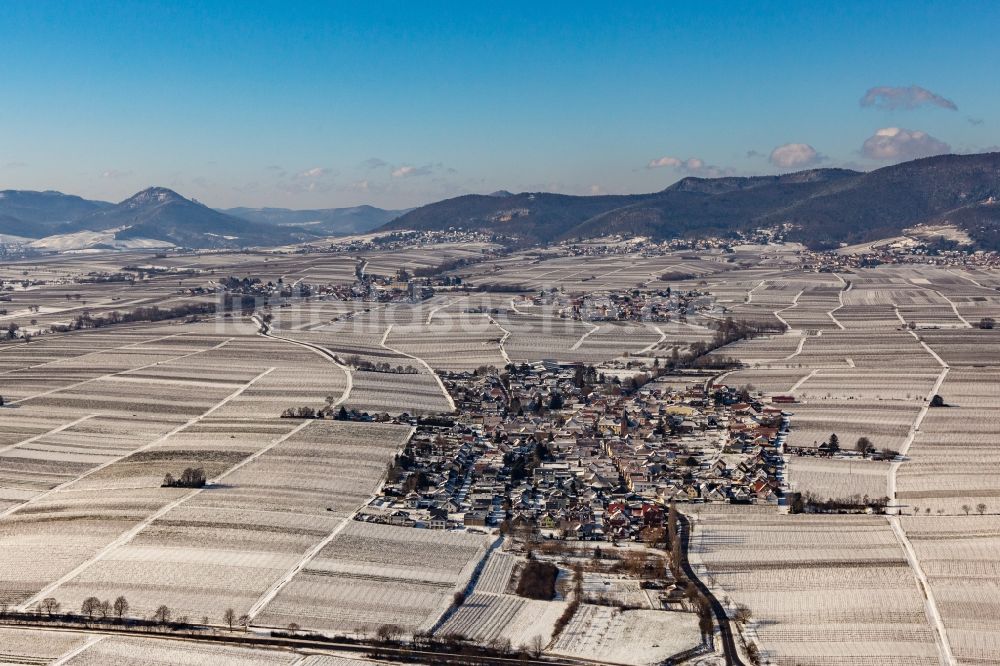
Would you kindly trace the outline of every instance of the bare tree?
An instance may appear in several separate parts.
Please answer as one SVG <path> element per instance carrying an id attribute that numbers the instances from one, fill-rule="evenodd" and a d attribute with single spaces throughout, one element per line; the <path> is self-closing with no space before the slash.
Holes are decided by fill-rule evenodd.
<path id="1" fill-rule="evenodd" d="M 537 659 L 541 658 L 542 654 L 544 653 L 545 643 L 541 635 L 535 635 L 531 640 L 529 647 L 532 655 Z"/>
<path id="2" fill-rule="evenodd" d="M 250 618 L 248 614 L 244 614 L 239 617 L 237 622 L 243 629 L 245 634 L 247 632 L 250 622 Z"/>
<path id="3" fill-rule="evenodd" d="M 967 516 L 971 512 L 971 507 L 967 504 L 963 504 L 961 508 Z"/>
<path id="4" fill-rule="evenodd" d="M 380 641 L 388 643 L 398 640 L 402 633 L 402 628 L 394 624 L 383 624 L 378 627 L 376 635 Z"/>
<path id="5" fill-rule="evenodd" d="M 110 601 L 106 600 L 102 600 L 98 607 L 98 612 L 100 615 L 102 620 L 107 620 L 111 614 L 112 610 L 112 605 Z"/>
<path id="6" fill-rule="evenodd" d="M 82 615 L 86 616 L 88 620 L 92 620 L 94 616 L 98 611 L 101 603 L 100 599 L 94 596 L 91 596 L 84 599 L 81 605 L 81 611 Z"/>
<path id="7" fill-rule="evenodd" d="M 40 610 L 46 613 L 50 617 L 51 617 L 58 613 L 61 605 L 54 597 L 48 597 L 43 599 L 39 606 Z"/>
<path id="8" fill-rule="evenodd" d="M 741 604 L 737 606 L 734 616 L 734 620 L 740 623 L 745 624 L 751 619 L 752 615 L 750 608 L 745 605 Z"/>
<path id="9" fill-rule="evenodd" d="M 168 606 L 164 605 L 160 605 L 156 610 L 153 617 L 159 624 L 163 625 L 167 624 L 170 620 L 172 613 Z"/>
<path id="10" fill-rule="evenodd" d="M 237 616 L 233 608 L 227 608 L 224 613 L 223 618 L 224 623 L 228 625 L 229 630 L 232 631 L 237 619 Z"/>
<path id="11" fill-rule="evenodd" d="M 121 595 L 114 600 L 113 609 L 115 616 L 120 620 L 129 612 L 129 604 L 125 596 Z"/>
<path id="12" fill-rule="evenodd" d="M 984 503 L 979 503 L 976 507 L 977 512 L 981 515 L 983 515 L 987 509 L 987 505 Z"/>
<path id="13" fill-rule="evenodd" d="M 290 634 L 296 634 L 300 629 L 300 625 L 294 622 L 292 622 L 287 625 L 287 629 Z"/>

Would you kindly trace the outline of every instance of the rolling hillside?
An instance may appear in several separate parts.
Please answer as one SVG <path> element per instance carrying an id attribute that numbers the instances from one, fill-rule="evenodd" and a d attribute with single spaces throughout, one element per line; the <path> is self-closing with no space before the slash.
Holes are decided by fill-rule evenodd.
<path id="1" fill-rule="evenodd" d="M 504 196 L 468 195 L 431 204 L 411 211 L 386 225 L 386 229 L 438 229 L 457 228 L 491 230 L 521 238 L 523 242 L 544 242 L 563 239 L 586 238 L 618 233 L 665 238 L 727 233 L 738 230 L 789 223 L 795 226 L 789 237 L 817 249 L 896 235 L 912 224 L 948 221 L 965 229 L 982 248 L 1000 249 L 999 215 L 991 202 L 1000 198 L 1000 152 L 972 155 L 945 155 L 907 162 L 865 173 L 839 169 L 817 169 L 778 176 L 683 179 L 662 191 L 650 194 L 590 197 L 532 193 Z"/>

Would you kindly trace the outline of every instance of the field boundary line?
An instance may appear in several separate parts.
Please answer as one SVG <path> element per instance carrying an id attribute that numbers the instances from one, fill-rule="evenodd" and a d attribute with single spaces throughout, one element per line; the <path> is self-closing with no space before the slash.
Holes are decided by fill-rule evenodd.
<path id="1" fill-rule="evenodd" d="M 5 371 L 0 374 L 4 376 L 19 372 L 26 370 L 31 370 L 47 366 L 86 358 L 93 355 L 120 350 L 152 343 L 171 338 L 185 335 L 189 332 L 185 332 L 166 335 L 124 345 L 105 348 L 70 357 L 61 358 L 46 362 Z"/>
<path id="2" fill-rule="evenodd" d="M 64 424 L 46 432 L 42 433 L 9 445 L 4 447 L 0 448 L 0 455 L 20 446 L 31 443 L 45 437 L 56 434 L 72 427 L 84 421 L 101 415 L 96 413 L 85 416 Z"/>
<path id="3" fill-rule="evenodd" d="M 46 391 L 10 402 L 9 404 L 19 404 L 23 402 L 66 390 L 70 390 L 89 383 L 122 375 L 132 372 L 143 370 L 164 364 L 171 363 L 203 353 L 219 349 L 235 339 L 234 337 L 230 337 L 215 346 L 163 360 L 141 366 L 126 369 L 94 377 L 71 384 Z"/>
<path id="4" fill-rule="evenodd" d="M 591 323 L 587 322 L 592 328 L 580 336 L 580 338 L 570 347 L 570 351 L 576 351 L 588 337 L 593 334 L 600 330 L 600 326 L 595 325 Z"/>
<path id="5" fill-rule="evenodd" d="M 441 304 L 436 306 L 429 311 L 425 324 L 426 325 L 431 325 L 434 315 L 439 311 L 462 300 L 466 296 L 461 296 L 448 300 L 447 300 Z"/>
<path id="6" fill-rule="evenodd" d="M 780 360 L 787 361 L 800 355 L 803 349 L 808 336 L 803 333 L 800 339 L 796 349 L 793 353 Z"/>
<path id="7" fill-rule="evenodd" d="M 928 579 L 920 564 L 919 559 L 909 539 L 901 525 L 898 516 L 894 515 L 886 517 L 897 540 L 904 551 L 905 556 L 924 597 L 925 612 L 929 623 L 933 627 L 935 640 L 942 662 L 949 666 L 956 666 L 957 662 L 952 652 L 948 638 L 946 628 L 942 620 Z"/>
<path id="8" fill-rule="evenodd" d="M 32 604 L 36 603 L 65 584 L 71 581 L 112 552 L 126 545 L 154 522 L 193 497 L 198 495 L 210 487 L 206 486 L 193 489 L 165 505 L 123 533 L 87 560 L 22 603 L 17 609 L 27 611 Z M 307 420 L 286 434 L 279 437 L 211 480 L 210 483 L 217 483 L 242 467 L 256 460 L 261 456 L 303 429 L 313 421 Z"/>
<path id="9" fill-rule="evenodd" d="M 651 327 L 659 334 L 660 338 L 656 341 L 634 353 L 636 354 L 643 354 L 651 352 L 656 347 L 666 341 L 668 335 L 658 326 L 655 325 Z"/>
<path id="10" fill-rule="evenodd" d="M 386 344 L 386 341 L 394 325 L 390 324 L 387 328 L 380 344 L 383 348 L 406 357 L 417 361 L 425 367 L 436 381 L 452 412 L 456 410 L 455 403 L 438 375 L 428 363 L 419 357 L 396 349 Z"/>
<path id="11" fill-rule="evenodd" d="M 891 464 L 888 479 L 888 496 L 892 505 L 886 509 L 892 512 L 886 517 L 897 540 L 903 548 L 910 568 L 924 597 L 925 612 L 929 623 L 934 630 L 935 639 L 942 662 L 949 666 L 957 664 L 949 643 L 946 628 L 941 618 L 930 584 L 908 537 L 899 519 L 899 507 L 896 496 L 898 470 L 904 461 L 899 459 Z M 927 396 L 926 401 L 914 420 L 899 452 L 900 457 L 905 457 L 909 450 L 930 407 L 930 401 L 939 391 L 950 369 L 949 365 L 914 332 L 909 332 L 920 344 L 943 367 Z"/>
<path id="12" fill-rule="evenodd" d="M 986 287 L 973 278 L 960 272 L 956 272 L 955 270 L 951 269 L 944 269 L 948 272 L 952 274 L 967 280 L 976 286 L 984 289 L 988 289 Z"/>
<path id="13" fill-rule="evenodd" d="M 387 471 L 378 480 L 376 490 L 363 502 L 347 515 L 343 521 L 339 524 L 326 536 L 306 552 L 298 562 L 268 588 L 246 612 L 250 620 L 248 626 L 252 625 L 253 621 L 280 592 L 289 583 L 301 572 L 312 559 L 354 520 L 355 515 L 377 497 L 385 482 Z M 404 449 L 416 431 L 416 426 L 411 426 L 407 435 L 403 441 L 400 450 Z"/>
<path id="14" fill-rule="evenodd" d="M 958 311 L 956 303 L 939 290 L 932 290 L 947 301 L 950 305 L 957 318 L 965 324 L 969 328 L 973 328 L 973 324 L 970 322 Z"/>
<path id="15" fill-rule="evenodd" d="M 837 327 L 842 330 L 846 330 L 842 323 L 835 317 L 834 313 L 845 306 L 843 299 L 844 293 L 851 290 L 853 286 L 853 282 L 847 282 L 837 273 L 833 274 L 847 287 L 838 291 L 838 297 L 839 305 L 826 313 Z"/>
<path id="16" fill-rule="evenodd" d="M 61 655 L 53 661 L 49 662 L 49 666 L 62 666 L 83 652 L 108 637 L 105 635 L 92 636 L 87 637 L 82 645 L 76 647 Z"/>
<path id="17" fill-rule="evenodd" d="M 332 403 L 334 407 L 341 405 L 347 401 L 353 389 L 353 375 L 350 369 L 338 361 L 333 353 L 328 350 L 317 345 L 275 335 L 270 332 L 270 327 L 261 320 L 254 316 L 254 320 L 258 323 L 260 329 L 257 334 L 263 337 L 268 338 L 303 347 L 308 349 L 332 362 L 345 373 L 347 380 L 346 386 L 341 396 L 336 402 Z"/>
<path id="18" fill-rule="evenodd" d="M 506 342 L 512 334 L 512 333 L 501 325 L 487 312 L 486 315 L 489 321 L 503 332 L 504 334 L 500 339 L 498 343 L 498 347 L 501 354 L 505 361 L 509 364 L 512 362 L 504 346 Z"/>
<path id="19" fill-rule="evenodd" d="M 792 301 L 791 305 L 778 309 L 774 311 L 774 315 L 789 331 L 792 328 L 788 322 L 783 318 L 781 317 L 779 313 L 784 312 L 793 308 L 797 307 L 797 302 L 806 289 L 801 289 L 795 296 Z"/>
<path id="20" fill-rule="evenodd" d="M 72 479 L 56 486 L 36 496 L 21 504 L 11 507 L 0 513 L 0 519 L 14 513 L 23 507 L 31 505 L 121 460 L 137 453 L 145 451 L 162 442 L 168 438 L 199 422 L 241 394 L 254 383 L 274 370 L 273 366 L 261 373 L 203 413 L 179 425 L 148 443 L 122 456 L 115 458 L 84 472 Z"/>
<path id="21" fill-rule="evenodd" d="M 819 368 L 812 370 L 806 375 L 798 380 L 788 391 L 788 393 L 792 393 L 800 387 L 819 372 Z"/>

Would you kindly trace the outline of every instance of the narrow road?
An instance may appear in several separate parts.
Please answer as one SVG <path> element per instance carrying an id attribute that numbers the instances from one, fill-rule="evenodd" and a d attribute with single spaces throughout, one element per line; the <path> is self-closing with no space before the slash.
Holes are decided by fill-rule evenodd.
<path id="1" fill-rule="evenodd" d="M 333 353 L 321 346 L 275 335 L 271 331 L 271 327 L 266 323 L 255 315 L 253 319 L 257 324 L 259 328 L 258 334 L 264 337 L 307 348 L 320 355 L 332 362 L 345 373 L 347 381 L 347 385 L 341 396 L 332 406 L 339 406 L 345 403 L 348 399 L 353 388 L 353 377 L 349 368 L 341 364 Z"/>
<path id="2" fill-rule="evenodd" d="M 708 599 L 719 628 L 720 637 L 727 666 L 747 666 L 740 658 L 733 635 L 728 616 L 725 609 L 711 591 L 696 575 L 688 560 L 688 554 L 690 543 L 690 534 L 691 530 L 690 521 L 684 514 L 677 511 L 678 521 L 681 528 L 680 532 L 683 557 L 680 565 L 686 577 L 696 585 L 702 594 Z"/>

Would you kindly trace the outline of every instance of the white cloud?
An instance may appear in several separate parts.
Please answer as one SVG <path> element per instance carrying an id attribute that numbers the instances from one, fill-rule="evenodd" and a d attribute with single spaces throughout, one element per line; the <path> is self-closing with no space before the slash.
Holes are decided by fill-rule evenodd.
<path id="1" fill-rule="evenodd" d="M 126 177 L 132 174 L 126 170 L 125 172 L 114 169 L 110 169 L 102 172 L 100 176 L 104 179 L 118 179 Z"/>
<path id="2" fill-rule="evenodd" d="M 646 166 L 647 169 L 670 168 L 682 173 L 704 177 L 718 177 L 732 174 L 732 170 L 727 168 L 723 168 L 707 164 L 701 159 L 696 157 L 692 157 L 683 160 L 679 158 L 671 156 L 665 156 L 660 158 L 652 160 Z"/>
<path id="3" fill-rule="evenodd" d="M 768 159 L 771 164 L 780 168 L 787 169 L 807 167 L 817 164 L 823 160 L 823 156 L 818 153 L 811 145 L 803 143 L 789 143 L 777 147 L 771 152 Z"/>
<path id="4" fill-rule="evenodd" d="M 881 86 L 870 88 L 860 100 L 860 106 L 865 107 L 873 107 L 888 110 L 906 109 L 908 110 L 927 105 L 936 106 L 957 112 L 958 108 L 954 102 L 938 94 L 919 86 L 912 85 L 908 87 Z"/>
<path id="5" fill-rule="evenodd" d="M 432 171 L 432 166 L 426 166 L 418 167 L 410 165 L 403 165 L 393 170 L 391 174 L 392 178 L 405 178 L 429 175 Z"/>
<path id="6" fill-rule="evenodd" d="M 669 167 L 677 168 L 681 166 L 683 162 L 679 159 L 674 157 L 660 157 L 662 158 L 651 160 L 646 167 L 650 169 Z"/>
<path id="7" fill-rule="evenodd" d="M 313 179 L 320 178 L 330 173 L 330 170 L 322 167 L 314 167 L 296 174 L 296 178 L 307 179 Z"/>
<path id="8" fill-rule="evenodd" d="M 865 140 L 861 151 L 864 156 L 870 159 L 884 161 L 902 161 L 916 159 L 950 152 L 951 148 L 948 144 L 937 139 L 922 131 L 891 127 L 877 130 L 874 135 Z"/>

